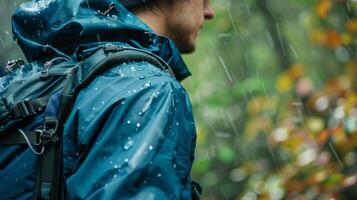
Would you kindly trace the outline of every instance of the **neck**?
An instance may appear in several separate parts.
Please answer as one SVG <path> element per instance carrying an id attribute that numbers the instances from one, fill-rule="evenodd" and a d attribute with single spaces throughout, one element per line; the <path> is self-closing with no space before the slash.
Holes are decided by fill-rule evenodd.
<path id="1" fill-rule="evenodd" d="M 131 11 L 140 19 L 144 22 L 157 34 L 163 36 L 167 36 L 166 25 L 165 27 L 166 21 L 164 15 L 159 9 L 151 8 L 149 8 L 144 6 L 142 7 L 137 7 L 132 9 Z"/>

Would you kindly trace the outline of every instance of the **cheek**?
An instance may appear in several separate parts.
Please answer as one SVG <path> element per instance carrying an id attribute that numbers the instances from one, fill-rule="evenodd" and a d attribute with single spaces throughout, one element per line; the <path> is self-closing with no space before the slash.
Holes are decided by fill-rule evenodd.
<path id="1" fill-rule="evenodd" d="M 204 21 L 204 15 L 199 12 L 200 9 L 192 9 L 196 7 L 195 6 L 189 7 L 186 6 L 181 9 L 177 9 L 174 11 L 172 13 L 173 18 L 170 19 L 170 21 L 169 25 L 173 31 L 175 36 L 181 38 L 181 40 L 185 40 L 196 37 Z"/>

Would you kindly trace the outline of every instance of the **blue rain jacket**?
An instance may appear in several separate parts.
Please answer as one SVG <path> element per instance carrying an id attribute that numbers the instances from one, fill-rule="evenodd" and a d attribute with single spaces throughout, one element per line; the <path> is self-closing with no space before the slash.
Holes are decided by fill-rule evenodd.
<path id="1" fill-rule="evenodd" d="M 196 134 L 190 101 L 186 92 L 179 82 L 190 74 L 178 50 L 172 40 L 157 35 L 145 24 L 115 0 L 38 0 L 20 5 L 13 17 L 13 32 L 28 61 L 45 62 L 56 57 L 62 56 L 77 59 L 92 52 L 109 43 L 124 46 L 131 46 L 149 51 L 159 56 L 169 64 L 174 72 L 174 77 L 147 63 L 126 63 L 112 68 L 99 76 L 79 93 L 72 111 L 64 127 L 64 170 L 66 195 L 68 199 L 191 199 L 191 188 L 190 171 L 193 162 Z M 7 190 L 6 197 L 20 199 L 30 199 L 33 195 L 34 184 L 31 180 L 35 169 L 27 170 L 14 167 L 15 173 L 26 179 L 16 185 L 22 189 Z M 20 156 L 31 156 L 31 151 L 26 150 Z"/>

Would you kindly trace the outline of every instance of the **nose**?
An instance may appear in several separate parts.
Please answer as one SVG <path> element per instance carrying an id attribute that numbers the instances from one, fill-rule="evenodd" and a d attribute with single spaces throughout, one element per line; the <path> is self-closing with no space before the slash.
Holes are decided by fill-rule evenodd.
<path id="1" fill-rule="evenodd" d="M 215 12 L 211 5 L 208 3 L 210 2 L 208 2 L 205 7 L 204 14 L 204 18 L 207 20 L 213 19 L 215 15 Z"/>

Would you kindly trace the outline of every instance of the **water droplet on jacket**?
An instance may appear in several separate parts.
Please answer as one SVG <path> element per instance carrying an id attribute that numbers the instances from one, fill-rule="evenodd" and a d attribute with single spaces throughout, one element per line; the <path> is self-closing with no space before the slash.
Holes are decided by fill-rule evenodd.
<path id="1" fill-rule="evenodd" d="M 104 101 L 101 102 L 104 106 L 105 102 Z"/>
<path id="2" fill-rule="evenodd" d="M 156 176 L 158 177 L 161 177 L 162 175 L 160 173 Z"/>
<path id="3" fill-rule="evenodd" d="M 113 161 L 112 160 L 108 163 L 113 164 Z"/>
<path id="4" fill-rule="evenodd" d="M 145 88 L 150 86 L 152 84 L 149 82 L 145 83 L 144 86 Z"/>
<path id="5" fill-rule="evenodd" d="M 129 120 L 128 119 L 127 124 L 131 124 L 131 121 Z"/>
<path id="6" fill-rule="evenodd" d="M 145 79 L 145 76 L 142 75 L 138 78 L 141 79 Z"/>
<path id="7" fill-rule="evenodd" d="M 136 126 L 138 128 L 142 125 L 139 123 L 137 123 Z"/>
<path id="8" fill-rule="evenodd" d="M 117 178 L 117 175 L 115 174 L 114 173 L 113 178 Z"/>
<path id="9" fill-rule="evenodd" d="M 98 88 L 95 88 L 95 90 L 98 90 Z"/>
<path id="10" fill-rule="evenodd" d="M 178 121 L 176 124 L 178 127 L 180 125 Z"/>
<path id="11" fill-rule="evenodd" d="M 161 76 L 161 73 L 156 73 L 155 76 Z"/>
<path id="12" fill-rule="evenodd" d="M 139 115 L 142 116 L 143 114 L 143 112 L 139 112 Z"/>
<path id="13" fill-rule="evenodd" d="M 134 89 L 133 92 L 134 93 L 136 93 L 138 91 Z"/>
<path id="14" fill-rule="evenodd" d="M 176 163 L 174 163 L 173 166 L 173 168 L 176 168 Z"/>
<path id="15" fill-rule="evenodd" d="M 126 150 L 130 149 L 133 145 L 135 143 L 133 141 L 129 136 L 126 140 L 123 148 Z"/>
<path id="16" fill-rule="evenodd" d="M 149 150 L 153 150 L 153 146 L 151 144 L 149 147 Z"/>
<path id="17" fill-rule="evenodd" d="M 154 71 L 150 71 L 149 74 L 154 74 Z"/>
<path id="18" fill-rule="evenodd" d="M 128 157 L 127 159 L 126 157 L 125 162 L 128 163 L 129 161 Z"/>
<path id="19" fill-rule="evenodd" d="M 94 111 L 97 109 L 94 107 L 91 109 Z"/>
<path id="20" fill-rule="evenodd" d="M 117 169 L 120 167 L 118 165 L 114 165 L 114 168 Z"/>

